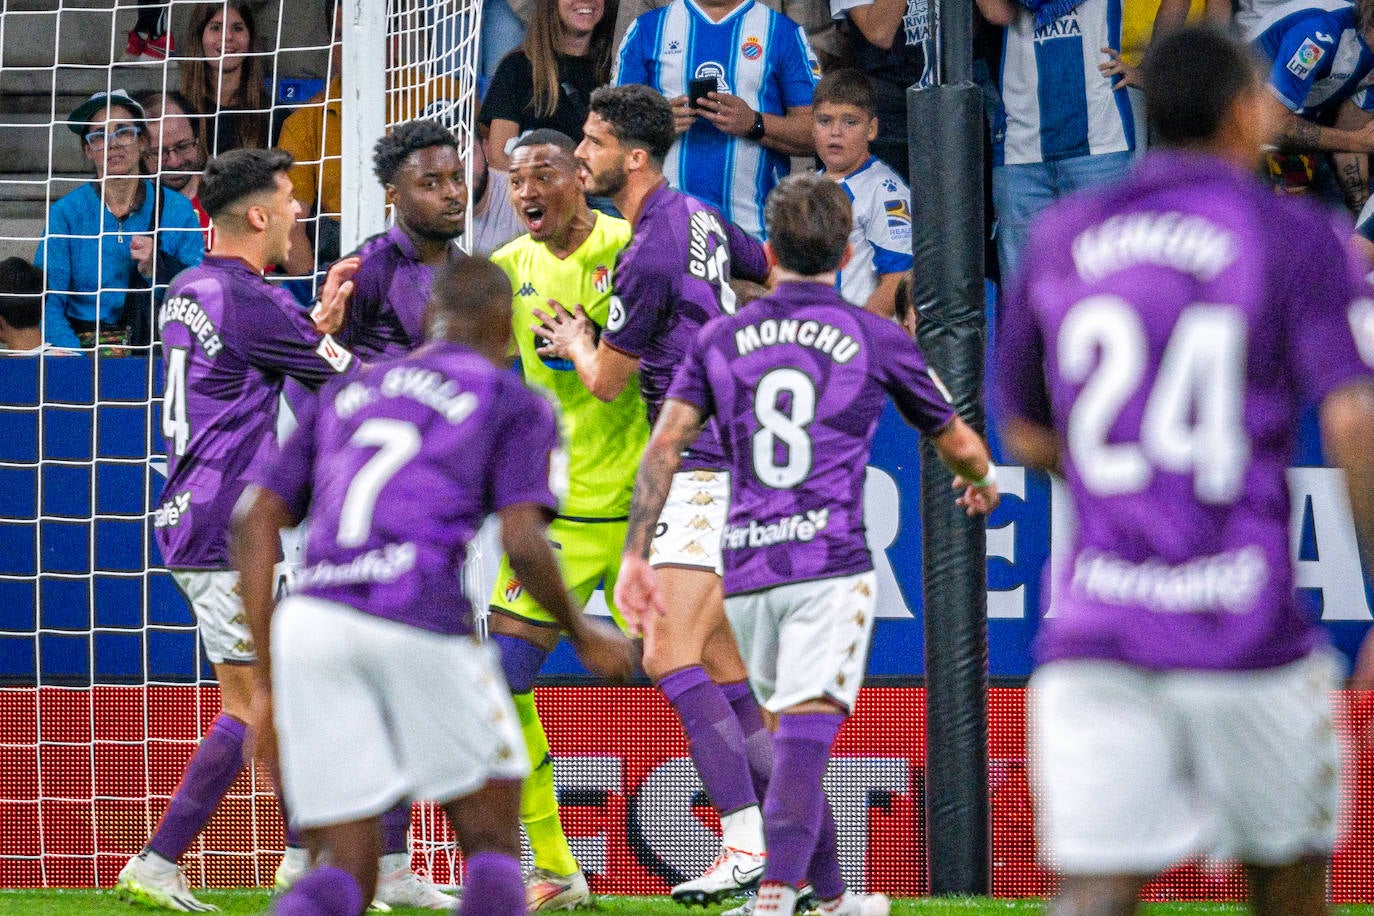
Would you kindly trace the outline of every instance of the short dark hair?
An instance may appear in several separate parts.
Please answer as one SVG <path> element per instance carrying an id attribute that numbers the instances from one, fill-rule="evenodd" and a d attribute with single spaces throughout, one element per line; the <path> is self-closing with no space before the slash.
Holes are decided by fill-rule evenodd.
<path id="1" fill-rule="evenodd" d="M 18 329 L 38 328 L 41 324 L 44 300 L 44 277 L 41 270 L 22 257 L 11 257 L 0 262 L 0 316 L 11 326 Z"/>
<path id="2" fill-rule="evenodd" d="M 199 202 L 211 218 L 215 219 L 231 205 L 247 197 L 260 193 L 275 190 L 277 175 L 288 171 L 294 163 L 293 155 L 280 149 L 245 149 L 232 150 L 209 160 L 199 191 Z"/>
<path id="3" fill-rule="evenodd" d="M 835 270 L 841 264 L 853 222 L 851 204 L 844 190 L 834 181 L 814 173 L 807 172 L 789 176 L 781 181 L 767 197 L 764 214 L 769 243 L 781 267 L 804 276 L 814 276 Z"/>
<path id="4" fill-rule="evenodd" d="M 641 83 L 621 86 L 600 87 L 591 94 L 589 110 L 607 123 L 612 133 L 622 144 L 645 150 L 655 162 L 662 163 L 676 137 L 671 106 L 660 93 Z"/>
<path id="5" fill-rule="evenodd" d="M 396 174 L 413 153 L 433 147 L 448 147 L 458 150 L 458 143 L 451 132 L 436 120 L 413 120 L 397 126 L 377 141 L 374 148 L 374 173 L 382 185 L 392 184 Z"/>
<path id="6" fill-rule="evenodd" d="M 539 128 L 527 132 L 519 137 L 511 148 L 511 152 L 520 148 L 543 145 L 553 145 L 572 155 L 576 152 L 577 142 L 563 132 L 550 128 Z"/>
<path id="7" fill-rule="evenodd" d="M 840 68 L 825 73 L 818 83 L 814 91 L 813 108 L 823 103 L 852 105 L 865 111 L 871 118 L 877 115 L 877 101 L 875 85 L 871 78 L 859 70 L 850 68 Z"/>
<path id="8" fill-rule="evenodd" d="M 156 109 L 161 117 L 166 117 L 166 107 L 169 102 L 187 116 L 192 119 L 203 114 L 179 91 L 172 88 L 164 91 L 154 90 L 145 91 L 137 94 L 134 98 L 146 111 Z"/>
<path id="9" fill-rule="evenodd" d="M 1216 137 L 1226 113 L 1237 98 L 1255 85 L 1261 77 L 1258 62 L 1248 47 L 1214 26 L 1192 25 L 1173 31 L 1151 43 L 1142 65 L 1147 118 L 1152 136 L 1165 146 L 1190 146 L 1208 142 Z"/>
<path id="10" fill-rule="evenodd" d="M 466 321 L 480 320 L 485 313 L 502 306 L 509 309 L 513 294 L 509 278 L 505 271 L 484 256 L 469 256 L 446 262 L 437 273 L 432 285 L 425 327 L 426 337 L 433 335 L 435 321 L 446 315 Z"/>

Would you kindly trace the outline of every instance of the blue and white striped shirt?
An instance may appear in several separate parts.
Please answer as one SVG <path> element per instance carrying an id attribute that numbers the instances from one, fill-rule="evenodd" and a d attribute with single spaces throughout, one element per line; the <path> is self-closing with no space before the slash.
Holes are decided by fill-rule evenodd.
<path id="1" fill-rule="evenodd" d="M 748 0 L 715 23 L 691 0 L 675 0 L 666 6 L 646 12 L 637 18 L 623 38 L 612 82 L 617 85 L 644 83 L 672 98 L 686 94 L 690 79 L 716 77 L 718 91 L 740 96 L 754 111 L 781 116 L 790 108 L 810 106 L 821 68 L 799 24 L 753 0 Z M 704 118 L 697 118 L 690 130 L 677 139 L 665 160 L 664 173 L 672 186 L 709 203 L 750 235 L 764 237 L 763 204 L 769 192 L 790 170 L 790 158 L 748 139 L 725 134 Z"/>
<path id="2" fill-rule="evenodd" d="M 1050 162 L 1083 156 L 1129 151 L 1135 147 L 1133 119 L 1128 93 L 1112 89 L 1112 78 L 1098 72 L 1102 47 L 1121 47 L 1122 0 L 1085 0 L 1074 9 L 1037 29 L 1033 13 L 1021 6 L 1006 31 L 999 84 L 1006 116 L 1005 130 L 994 133 L 994 165 Z"/>

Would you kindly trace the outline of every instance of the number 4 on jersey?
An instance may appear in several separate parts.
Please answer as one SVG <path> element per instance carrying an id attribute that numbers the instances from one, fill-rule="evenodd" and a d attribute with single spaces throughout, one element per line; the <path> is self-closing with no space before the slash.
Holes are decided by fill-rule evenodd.
<path id="1" fill-rule="evenodd" d="M 1070 411 L 1067 427 L 1068 451 L 1086 488 L 1100 495 L 1121 495 L 1143 491 L 1157 470 L 1193 476 L 1195 496 L 1205 504 L 1227 504 L 1239 497 L 1250 452 L 1243 423 L 1243 392 L 1248 330 L 1238 310 L 1223 305 L 1193 304 L 1183 310 L 1170 335 L 1142 412 L 1138 441 L 1109 441 L 1124 408 L 1145 381 L 1149 352 L 1145 327 L 1133 306 L 1116 296 L 1098 295 L 1079 302 L 1068 312 L 1058 335 L 1058 371 L 1066 381 L 1083 386 Z"/>

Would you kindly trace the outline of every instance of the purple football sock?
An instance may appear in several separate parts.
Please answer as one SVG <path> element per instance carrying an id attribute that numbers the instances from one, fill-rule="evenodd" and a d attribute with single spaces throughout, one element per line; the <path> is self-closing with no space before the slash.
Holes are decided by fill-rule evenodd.
<path id="1" fill-rule="evenodd" d="M 828 799 L 822 794 L 822 813 L 815 848 L 807 869 L 807 875 L 817 896 L 823 900 L 830 900 L 841 896 L 847 890 L 840 871 L 837 844 L 837 828 Z"/>
<path id="2" fill-rule="evenodd" d="M 195 752 L 161 822 L 148 844 L 148 848 L 170 861 L 176 862 L 195 837 L 206 825 L 220 801 L 244 765 L 243 746 L 246 730 L 245 724 L 221 712 L 214 721 L 199 747 Z"/>
<path id="3" fill-rule="evenodd" d="M 457 912 L 463 916 L 523 916 L 527 912 L 519 860 L 493 851 L 475 854 L 467 863 L 462 901 Z"/>
<path id="4" fill-rule="evenodd" d="M 758 803 L 750 777 L 743 734 L 738 721 L 720 686 L 714 683 L 701 666 L 692 666 L 671 673 L 658 682 L 658 687 L 677 711 L 687 735 L 692 757 L 702 782 L 714 805 L 721 814 L 727 814 Z"/>
<path id="5" fill-rule="evenodd" d="M 286 893 L 277 901 L 271 912 L 277 916 L 355 916 L 362 911 L 363 905 L 362 893 L 354 877 L 346 871 L 335 866 L 321 866 L 304 876 Z"/>
<path id="6" fill-rule="evenodd" d="M 722 692 L 730 704 L 744 736 L 746 757 L 756 800 L 765 797 L 773 765 L 772 738 L 766 730 L 759 707 L 747 683 L 741 681 L 721 684 Z"/>
<path id="7" fill-rule="evenodd" d="M 821 783 L 829 757 L 830 748 L 844 718 L 841 714 L 812 713 L 781 716 L 779 729 L 773 738 L 775 763 L 769 790 L 764 801 L 764 822 L 768 853 L 764 879 L 798 887 L 807 876 L 808 866 L 815 852 L 825 801 Z"/>
<path id="8" fill-rule="evenodd" d="M 412 803 L 407 799 L 382 814 L 380 819 L 382 844 L 381 851 L 383 855 L 409 852 L 409 836 L 411 823 Z"/>
<path id="9" fill-rule="evenodd" d="M 521 638 L 500 633 L 491 635 L 491 640 L 499 646 L 501 651 L 501 665 L 511 692 L 515 694 L 530 692 L 533 688 L 535 680 L 549 653 L 541 647 Z"/>

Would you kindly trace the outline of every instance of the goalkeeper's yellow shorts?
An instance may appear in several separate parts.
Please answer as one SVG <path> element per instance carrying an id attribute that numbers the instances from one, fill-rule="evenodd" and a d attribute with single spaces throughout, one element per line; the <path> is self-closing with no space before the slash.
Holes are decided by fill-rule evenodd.
<path id="1" fill-rule="evenodd" d="M 614 586 L 619 572 L 622 552 L 627 530 L 627 520 L 574 520 L 556 517 L 548 527 L 548 537 L 557 557 L 565 582 L 580 604 L 585 605 L 599 584 L 604 588 L 606 601 L 615 622 L 623 632 L 628 632 L 627 625 L 613 601 Z M 540 606 L 527 592 L 512 569 L 507 556 L 502 555 L 490 602 L 493 610 L 539 626 L 558 627 L 554 617 Z"/>

